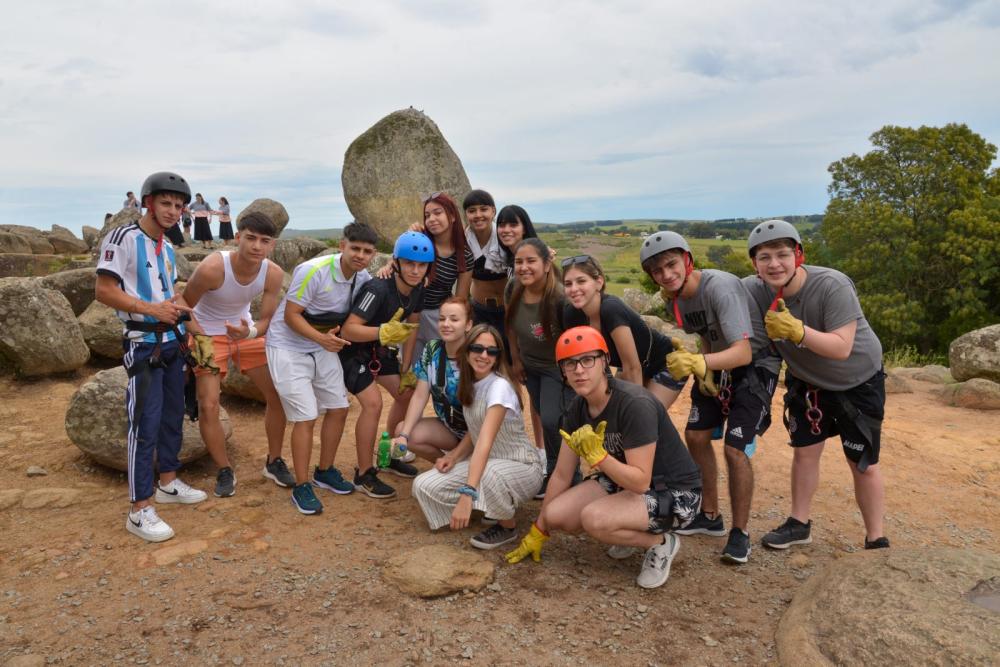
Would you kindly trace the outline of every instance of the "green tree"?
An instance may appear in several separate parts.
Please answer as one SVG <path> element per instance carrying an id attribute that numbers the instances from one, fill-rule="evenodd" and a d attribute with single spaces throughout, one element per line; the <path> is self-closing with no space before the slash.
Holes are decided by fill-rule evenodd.
<path id="1" fill-rule="evenodd" d="M 886 126 L 869 137 L 875 148 L 863 156 L 852 155 L 831 164 L 830 200 L 820 233 L 813 237 L 810 262 L 822 257 L 855 280 L 867 318 L 888 346 L 914 345 L 921 353 L 943 352 L 955 336 L 1000 319 L 1000 196 L 1000 175 L 989 167 L 996 156 L 996 147 L 961 123 L 938 128 Z"/>

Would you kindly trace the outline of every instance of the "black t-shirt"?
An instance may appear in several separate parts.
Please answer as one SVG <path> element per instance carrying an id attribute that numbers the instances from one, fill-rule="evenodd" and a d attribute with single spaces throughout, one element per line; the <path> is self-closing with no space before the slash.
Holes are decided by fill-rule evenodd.
<path id="1" fill-rule="evenodd" d="M 614 329 L 624 326 L 629 328 L 635 341 L 637 355 L 642 366 L 643 380 L 649 379 L 664 369 L 666 355 L 672 351 L 671 341 L 662 334 L 651 329 L 633 309 L 628 306 L 618 297 L 611 295 L 602 295 L 600 309 L 601 332 L 608 346 L 612 366 L 622 368 L 621 358 L 611 334 Z M 566 329 L 576 326 L 591 325 L 587 315 L 567 302 L 564 311 L 564 325 Z"/>
<path id="2" fill-rule="evenodd" d="M 564 429 L 571 433 L 585 424 L 590 424 L 594 429 L 602 420 L 607 422 L 604 440 L 604 445 L 609 455 L 622 462 L 626 462 L 625 450 L 656 442 L 656 449 L 652 473 L 653 480 L 659 478 L 673 490 L 688 490 L 702 486 L 700 470 L 693 460 L 668 416 L 662 404 L 647 390 L 635 384 L 612 378 L 610 399 L 604 410 L 594 418 L 590 417 L 586 402 L 583 397 L 578 396 L 573 399 L 564 418 Z"/>
<path id="3" fill-rule="evenodd" d="M 379 326 L 389 321 L 398 309 L 402 307 L 404 311 L 401 321 L 405 321 L 411 314 L 422 312 L 425 292 L 423 285 L 413 288 L 409 296 L 402 296 L 396 288 L 395 275 L 387 278 L 376 278 L 365 282 L 354 298 L 351 313 L 357 315 L 369 326 Z M 352 355 L 360 354 L 370 356 L 374 346 L 378 345 L 377 341 L 353 343 L 345 351 Z"/>
<path id="4" fill-rule="evenodd" d="M 454 286 L 460 274 L 458 264 L 457 252 L 447 257 L 436 256 L 434 263 L 434 279 L 427 287 L 425 299 L 427 309 L 439 308 L 441 303 L 453 294 Z M 475 260 L 472 251 L 466 246 L 464 253 L 466 271 L 472 271 Z"/>

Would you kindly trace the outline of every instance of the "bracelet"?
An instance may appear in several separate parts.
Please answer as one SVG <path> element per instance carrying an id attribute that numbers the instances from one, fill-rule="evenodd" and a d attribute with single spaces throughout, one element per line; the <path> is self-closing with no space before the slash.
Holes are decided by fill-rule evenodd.
<path id="1" fill-rule="evenodd" d="M 478 491 L 474 488 L 466 484 L 458 488 L 457 491 L 459 494 L 464 495 L 471 497 L 474 502 L 478 500 L 479 496 Z"/>
<path id="2" fill-rule="evenodd" d="M 248 329 L 248 334 L 246 339 L 252 339 L 258 337 L 258 331 L 254 325 L 250 325 Z"/>
<path id="3" fill-rule="evenodd" d="M 401 432 L 395 437 L 400 437 L 406 439 L 408 442 L 409 436 L 409 434 L 402 432 Z"/>

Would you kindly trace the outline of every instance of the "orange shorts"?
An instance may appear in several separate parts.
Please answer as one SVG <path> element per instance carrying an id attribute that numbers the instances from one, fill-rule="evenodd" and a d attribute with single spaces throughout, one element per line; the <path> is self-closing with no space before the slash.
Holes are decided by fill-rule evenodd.
<path id="1" fill-rule="evenodd" d="M 231 356 L 241 372 L 245 372 L 252 369 L 266 366 L 265 337 L 260 337 L 235 341 L 226 336 L 212 336 L 214 352 L 214 362 L 220 369 L 219 378 L 224 378 L 228 370 L 228 362 Z M 194 371 L 196 376 L 211 374 L 211 370 L 195 367 Z"/>

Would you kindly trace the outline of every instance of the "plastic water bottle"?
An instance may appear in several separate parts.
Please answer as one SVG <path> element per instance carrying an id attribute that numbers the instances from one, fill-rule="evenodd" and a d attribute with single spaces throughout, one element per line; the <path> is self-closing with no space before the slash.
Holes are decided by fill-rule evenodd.
<path id="1" fill-rule="evenodd" d="M 391 458 L 399 459 L 404 457 L 408 450 L 405 443 L 398 443 L 393 446 L 392 451 Z"/>
<path id="2" fill-rule="evenodd" d="M 377 466 L 380 468 L 388 468 L 391 462 L 392 454 L 392 447 L 388 432 L 383 432 L 377 448 Z"/>

